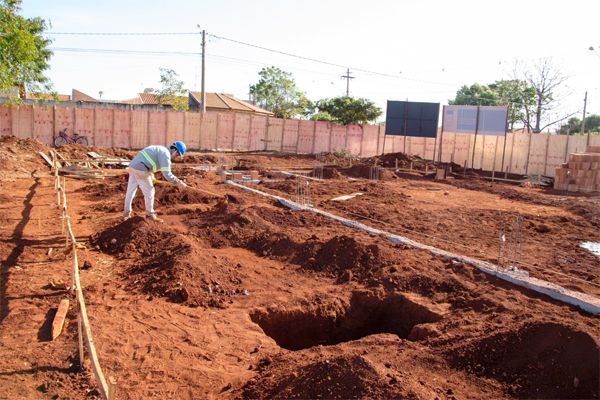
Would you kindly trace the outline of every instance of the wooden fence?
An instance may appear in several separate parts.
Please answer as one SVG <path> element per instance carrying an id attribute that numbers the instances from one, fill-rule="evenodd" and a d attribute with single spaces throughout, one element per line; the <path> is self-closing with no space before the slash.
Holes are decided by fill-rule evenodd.
<path id="1" fill-rule="evenodd" d="M 168 145 L 175 140 L 184 140 L 191 150 L 273 151 L 295 153 L 311 153 L 345 151 L 363 157 L 373 156 L 381 153 L 404 152 L 430 160 L 441 150 L 442 161 L 450 161 L 473 168 L 523 174 L 554 176 L 555 168 L 566 162 L 569 153 L 585 151 L 586 145 L 600 145 L 600 136 L 593 136 L 590 141 L 584 136 L 514 133 L 507 134 L 505 147 L 504 137 L 445 133 L 435 138 L 385 136 L 383 125 L 337 125 L 326 122 L 276 118 L 242 113 L 206 113 L 146 110 L 131 110 L 120 108 L 103 108 L 26 105 L 24 106 L 0 106 L 0 135 L 14 135 L 20 138 L 33 138 L 51 145 L 56 134 L 63 129 L 87 136 L 90 145 L 101 147 L 117 147 L 138 149 L 150 144 Z"/>

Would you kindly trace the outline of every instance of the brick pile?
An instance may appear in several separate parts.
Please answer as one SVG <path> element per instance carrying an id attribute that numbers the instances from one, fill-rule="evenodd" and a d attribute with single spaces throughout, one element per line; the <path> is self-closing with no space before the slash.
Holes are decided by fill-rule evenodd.
<path id="1" fill-rule="evenodd" d="M 572 192 L 581 192 L 585 193 L 600 192 L 600 146 L 588 146 L 585 153 L 570 153 L 568 162 L 563 164 L 555 170 L 554 189 L 561 190 Z"/>

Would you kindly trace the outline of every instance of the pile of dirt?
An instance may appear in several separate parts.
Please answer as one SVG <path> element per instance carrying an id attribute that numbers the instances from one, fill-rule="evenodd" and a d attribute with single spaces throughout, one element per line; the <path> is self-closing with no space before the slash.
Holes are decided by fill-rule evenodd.
<path id="1" fill-rule="evenodd" d="M 91 243 L 105 252 L 115 255 L 122 259 L 131 259 L 134 264 L 123 271 L 122 276 L 129 288 L 154 296 L 164 297 L 171 301 L 192 306 L 217 307 L 221 308 L 231 301 L 232 296 L 243 294 L 242 281 L 235 267 L 212 255 L 197 242 L 182 234 L 170 231 L 165 226 L 135 216 L 129 220 L 110 227 L 91 237 Z"/>
<path id="2" fill-rule="evenodd" d="M 20 139 L 14 136 L 10 135 L 11 136 L 0 136 L 0 150 L 4 151 L 10 148 L 17 150 L 22 153 L 36 153 L 40 151 L 46 152 L 50 150 L 50 147 L 34 139 Z"/>
<path id="3" fill-rule="evenodd" d="M 322 168 L 322 178 L 325 179 L 339 179 L 343 178 L 343 176 L 338 170 L 336 167 L 327 166 Z M 314 169 L 310 172 L 312 176 L 316 176 L 320 171 L 316 169 Z"/>
<path id="4" fill-rule="evenodd" d="M 348 153 L 341 152 L 335 153 L 328 152 L 324 152 L 314 155 L 314 159 L 321 163 L 325 165 L 329 165 L 342 166 L 347 165 L 353 161 L 360 159 L 358 157 L 352 154 Z"/>
<path id="5" fill-rule="evenodd" d="M 213 155 L 209 154 L 205 154 L 191 153 L 187 152 L 184 157 L 177 157 L 172 160 L 174 164 L 175 163 L 179 164 L 179 163 L 202 164 L 217 164 L 219 161 L 217 157 Z"/>
<path id="6" fill-rule="evenodd" d="M 216 247 L 241 247 L 249 250 L 262 257 L 266 257 L 298 265 L 304 269 L 323 273 L 341 280 L 349 280 L 355 278 L 362 280 L 371 279 L 380 274 L 383 267 L 391 263 L 394 255 L 385 251 L 377 244 L 366 245 L 349 236 L 338 235 L 325 239 L 312 235 L 304 240 L 291 232 L 303 229 L 310 233 L 310 226 L 318 227 L 324 223 L 321 217 L 312 213 L 294 212 L 284 209 L 253 206 L 242 208 L 235 206 L 225 210 L 220 208 L 191 217 L 188 223 L 197 235 Z"/>
<path id="7" fill-rule="evenodd" d="M 263 367 L 259 376 L 249 381 L 242 389 L 240 398 L 247 399 L 270 398 L 309 399 L 324 398 L 328 399 L 389 398 L 406 398 L 407 394 L 398 386 L 390 385 L 384 374 L 368 360 L 362 356 L 349 354 L 322 360 L 311 360 L 307 362 L 290 362 L 289 357 L 280 356 L 273 360 L 268 359 L 263 361 Z"/>
<path id="8" fill-rule="evenodd" d="M 13 181 L 18 179 L 31 177 L 32 172 L 36 170 L 45 171 L 49 168 L 38 153 L 41 151 L 47 153 L 51 148 L 34 139 L 20 139 L 13 136 L 2 136 L 0 139 L 0 181 Z"/>
<path id="9" fill-rule="evenodd" d="M 389 153 L 372 157 L 360 159 L 361 163 L 369 165 L 379 165 L 379 166 L 395 168 L 397 163 L 398 167 L 403 168 L 408 168 L 412 165 L 412 169 L 425 170 L 427 165 L 429 170 L 433 170 L 435 168 L 433 163 L 416 156 L 410 156 L 404 153 L 398 152 L 394 153 Z"/>
<path id="10" fill-rule="evenodd" d="M 570 327 L 551 322 L 526 323 L 517 329 L 498 332 L 479 340 L 462 344 L 448 352 L 447 357 L 452 366 L 476 375 L 497 380 L 506 384 L 512 395 L 521 398 L 597 398 L 599 394 L 600 380 L 600 368 L 598 356 L 600 352 L 600 345 L 588 334 Z"/>
<path id="11" fill-rule="evenodd" d="M 350 167 L 340 169 L 340 172 L 345 175 L 350 177 L 367 179 L 380 180 L 388 180 L 397 179 L 396 175 L 392 171 L 381 168 L 377 168 L 371 165 L 362 163 L 360 164 L 355 164 Z"/>
<path id="12" fill-rule="evenodd" d="M 311 240 L 302 245 L 301 252 L 295 257 L 294 261 L 306 268 L 313 270 L 325 272 L 332 275 L 340 277 L 344 274 L 347 280 L 356 275 L 360 278 L 373 277 L 375 272 L 381 269 L 383 266 L 388 264 L 380 248 L 377 244 L 366 245 L 358 242 L 352 237 L 343 235 L 336 236 L 326 241 Z"/>

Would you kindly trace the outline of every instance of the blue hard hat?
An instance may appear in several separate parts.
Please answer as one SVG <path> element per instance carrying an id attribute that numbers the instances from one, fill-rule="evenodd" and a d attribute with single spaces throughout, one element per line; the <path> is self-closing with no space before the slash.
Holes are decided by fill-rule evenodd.
<path id="1" fill-rule="evenodd" d="M 181 141 L 176 141 L 169 147 L 174 148 L 178 151 L 178 152 L 180 156 L 183 156 L 185 154 L 186 150 L 186 145 Z"/>

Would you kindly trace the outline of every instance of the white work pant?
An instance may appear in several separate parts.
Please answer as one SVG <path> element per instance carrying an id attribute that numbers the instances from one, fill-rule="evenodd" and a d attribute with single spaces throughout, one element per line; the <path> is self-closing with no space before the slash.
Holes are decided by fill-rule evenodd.
<path id="1" fill-rule="evenodd" d="M 154 204 L 155 191 L 152 179 L 152 173 L 129 168 L 129 178 L 124 207 L 124 213 L 127 214 L 132 211 L 132 203 L 139 186 L 144 196 L 146 212 L 149 215 L 154 213 L 153 203 Z"/>

